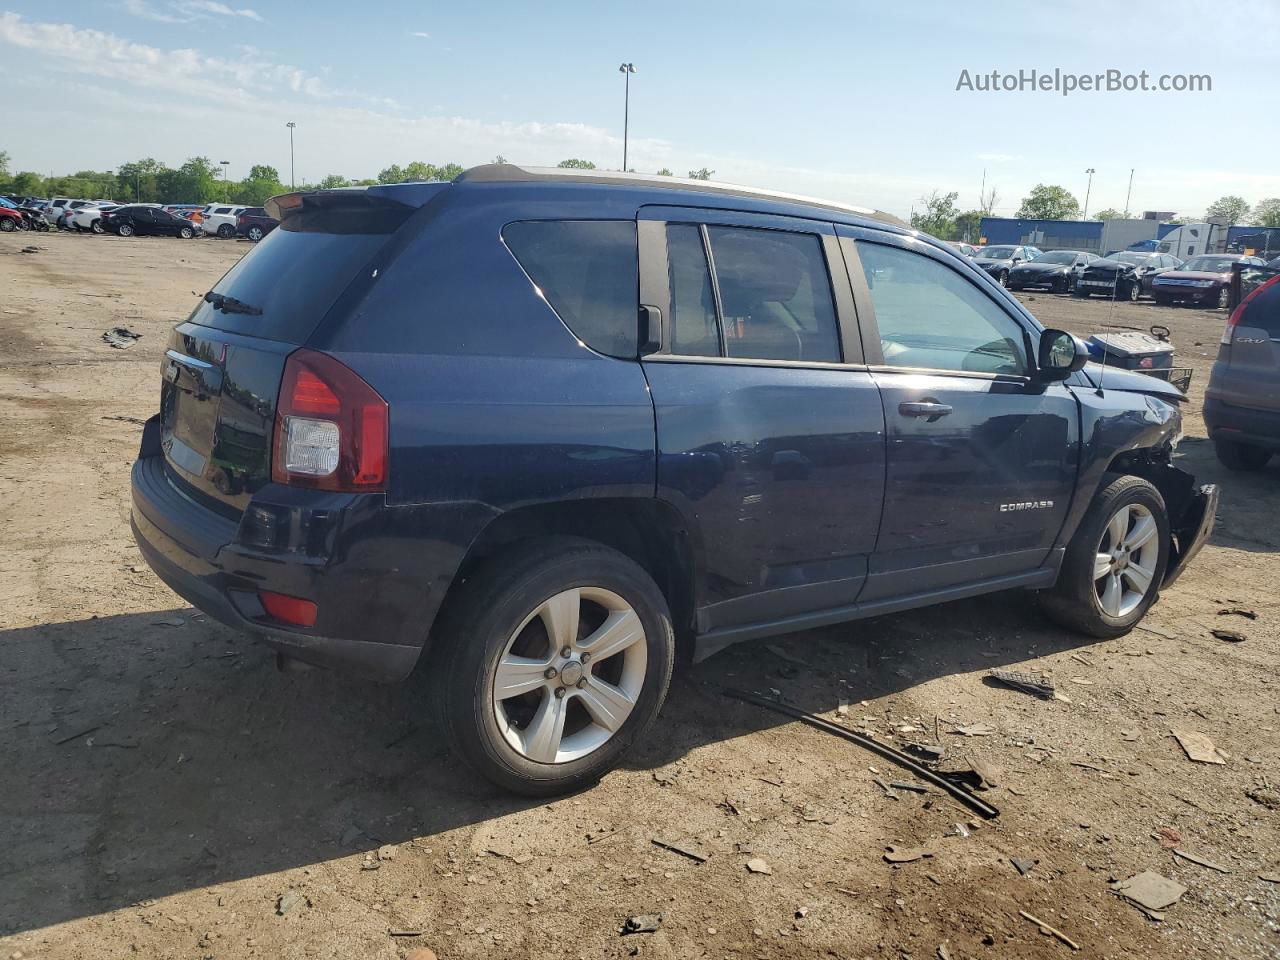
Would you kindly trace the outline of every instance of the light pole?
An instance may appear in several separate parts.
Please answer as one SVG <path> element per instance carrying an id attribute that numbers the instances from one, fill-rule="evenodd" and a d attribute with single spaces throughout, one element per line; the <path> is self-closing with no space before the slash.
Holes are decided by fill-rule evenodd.
<path id="1" fill-rule="evenodd" d="M 1131 168 L 1131 171 L 1128 188 L 1126 195 L 1125 217 L 1129 219 L 1130 209 L 1130 202 L 1134 173 L 1136 168 Z"/>
<path id="2" fill-rule="evenodd" d="M 293 131 L 297 124 L 291 120 L 285 124 L 289 128 L 290 147 L 291 191 L 295 185 L 294 160 L 294 138 Z"/>
<path id="3" fill-rule="evenodd" d="M 630 75 L 637 73 L 633 63 L 625 62 L 619 66 L 619 72 L 624 74 L 625 81 L 624 104 L 624 131 L 623 172 L 627 172 L 627 148 L 629 117 L 629 83 Z"/>
<path id="4" fill-rule="evenodd" d="M 227 168 L 230 162 L 227 160 L 223 160 L 218 162 L 222 169 L 222 177 L 224 185 L 224 201 L 229 200 L 229 192 L 227 188 Z"/>
<path id="5" fill-rule="evenodd" d="M 1083 219 L 1087 220 L 1088 207 L 1091 190 L 1091 185 L 1092 177 L 1096 171 L 1095 168 L 1087 168 L 1085 172 L 1088 174 L 1088 181 L 1086 193 L 1086 198 L 1084 206 Z"/>

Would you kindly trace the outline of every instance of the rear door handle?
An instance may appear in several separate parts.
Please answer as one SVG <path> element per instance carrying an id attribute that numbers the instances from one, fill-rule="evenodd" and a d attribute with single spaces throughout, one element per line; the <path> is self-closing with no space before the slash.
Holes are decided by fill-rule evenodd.
<path id="1" fill-rule="evenodd" d="M 922 401 L 918 402 L 902 402 L 899 406 L 900 415 L 911 417 L 927 417 L 930 423 L 953 412 L 953 406 L 933 401 Z"/>

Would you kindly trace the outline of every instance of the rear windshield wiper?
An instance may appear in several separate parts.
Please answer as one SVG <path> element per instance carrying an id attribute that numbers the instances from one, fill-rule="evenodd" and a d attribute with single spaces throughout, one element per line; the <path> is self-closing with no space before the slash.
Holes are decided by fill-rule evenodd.
<path id="1" fill-rule="evenodd" d="M 228 313 L 237 313 L 251 315 L 261 315 L 263 312 L 261 308 L 244 303 L 236 298 L 210 291 L 205 294 L 203 299 L 212 304 L 215 309 L 220 309 Z"/>

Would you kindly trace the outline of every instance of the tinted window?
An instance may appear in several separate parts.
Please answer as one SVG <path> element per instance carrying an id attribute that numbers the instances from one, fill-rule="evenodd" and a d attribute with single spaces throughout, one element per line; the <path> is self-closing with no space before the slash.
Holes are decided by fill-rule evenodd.
<path id="1" fill-rule="evenodd" d="M 636 357 L 638 345 L 638 275 L 636 229 L 633 221 L 532 221 L 507 224 L 502 235 L 517 260 L 564 322 L 580 339 L 599 352 L 618 357 Z"/>
<path id="2" fill-rule="evenodd" d="M 1021 327 L 976 286 L 946 266 L 927 257 L 903 249 L 859 241 L 857 247 L 875 311 L 885 364 L 891 366 L 1022 375 L 1026 369 Z"/>
<path id="3" fill-rule="evenodd" d="M 1242 287 L 1246 292 L 1246 296 L 1252 294 L 1244 309 L 1238 325 L 1263 330 L 1272 338 L 1280 338 L 1280 280 L 1273 279 L 1273 272 L 1264 268 L 1246 270 L 1242 272 Z"/>
<path id="4" fill-rule="evenodd" d="M 715 300 L 700 227 L 692 224 L 670 224 L 667 228 L 668 270 L 671 293 L 670 353 L 693 356 L 719 356 L 721 352 Z"/>
<path id="5" fill-rule="evenodd" d="M 259 207 L 257 208 L 246 208 L 244 212 L 245 214 L 250 216 L 265 217 L 266 213 L 264 208 Z"/>
<path id="6" fill-rule="evenodd" d="M 225 312 L 203 302 L 191 316 L 191 322 L 243 334 L 296 343 L 304 343 L 339 296 L 362 269 L 367 265 L 413 210 L 397 205 L 393 208 L 316 210 L 293 214 L 255 246 L 215 284 L 212 291 L 230 296 L 262 311 L 261 315 Z"/>
<path id="7" fill-rule="evenodd" d="M 745 358 L 837 362 L 840 358 L 834 306 L 821 243 L 816 235 L 743 228 L 711 226 L 707 231 L 718 290 L 727 356 Z"/>
<path id="8" fill-rule="evenodd" d="M 230 212 L 230 207 L 219 207 L 214 210 L 214 213 L 219 215 L 226 214 Z"/>

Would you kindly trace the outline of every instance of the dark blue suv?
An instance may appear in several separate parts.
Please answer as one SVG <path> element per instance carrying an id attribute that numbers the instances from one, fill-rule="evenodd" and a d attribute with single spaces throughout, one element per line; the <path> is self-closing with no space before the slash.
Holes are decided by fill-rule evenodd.
<path id="1" fill-rule="evenodd" d="M 514 790 L 545 795 L 587 784 L 608 770 L 657 717 L 677 657 L 703 658 L 733 642 L 1017 587 L 1038 590 L 1049 616 L 1096 637 L 1128 631 L 1197 551 L 1213 523 L 1216 493 L 1173 465 L 1183 396 L 1167 383 L 1133 372 L 1084 366 L 1088 351 L 1072 334 L 1045 329 L 993 280 L 954 251 L 869 210 L 704 182 L 493 165 L 471 169 L 455 181 L 288 194 L 268 203 L 281 224 L 223 277 L 173 333 L 164 361 L 160 413 L 149 422 L 132 476 L 134 534 L 151 567 L 182 596 L 220 621 L 260 635 L 286 656 L 376 678 L 401 679 L 419 666 L 436 686 L 431 701 L 451 742 L 481 773 Z"/>

